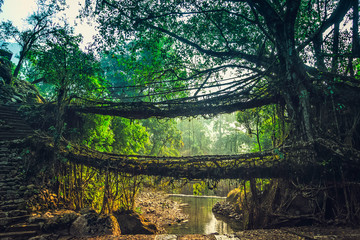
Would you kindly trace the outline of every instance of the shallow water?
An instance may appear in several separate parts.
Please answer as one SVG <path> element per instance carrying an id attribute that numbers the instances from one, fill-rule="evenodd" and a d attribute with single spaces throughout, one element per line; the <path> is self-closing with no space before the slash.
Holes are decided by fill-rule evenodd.
<path id="1" fill-rule="evenodd" d="M 183 203 L 185 206 L 182 207 L 184 212 L 189 215 L 189 221 L 185 223 L 177 224 L 170 226 L 166 229 L 169 234 L 209 234 L 214 233 L 225 234 L 232 233 L 233 231 L 228 224 L 219 219 L 216 218 L 212 212 L 213 205 L 217 202 L 224 201 L 226 198 L 216 197 L 207 197 L 187 195 L 171 195 L 169 199 Z"/>

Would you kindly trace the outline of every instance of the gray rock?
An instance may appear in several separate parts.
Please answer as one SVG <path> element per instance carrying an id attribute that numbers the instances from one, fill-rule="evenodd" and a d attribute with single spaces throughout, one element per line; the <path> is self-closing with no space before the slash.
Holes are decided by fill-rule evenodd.
<path id="1" fill-rule="evenodd" d="M 115 217 L 107 215 L 106 216 L 100 215 L 93 211 L 87 211 L 90 213 L 79 216 L 72 224 L 70 228 L 70 234 L 74 236 L 84 237 L 89 236 L 108 235 L 112 235 L 117 236 L 121 234 L 120 228 L 118 223 Z"/>
<path id="2" fill-rule="evenodd" d="M 158 231 L 155 225 L 151 223 L 146 221 L 139 215 L 135 213 L 124 213 L 114 212 L 114 216 L 115 216 L 119 224 L 122 234 L 154 234 Z"/>
<path id="3" fill-rule="evenodd" d="M 177 236 L 176 235 L 166 234 L 159 234 L 161 235 L 157 235 L 155 238 L 155 240 L 177 240 Z"/>
<path id="4" fill-rule="evenodd" d="M 90 228 L 88 225 L 88 221 L 86 217 L 86 215 L 81 215 L 73 222 L 70 228 L 70 234 L 74 236 L 84 237 L 85 236 L 89 236 L 90 234 Z"/>

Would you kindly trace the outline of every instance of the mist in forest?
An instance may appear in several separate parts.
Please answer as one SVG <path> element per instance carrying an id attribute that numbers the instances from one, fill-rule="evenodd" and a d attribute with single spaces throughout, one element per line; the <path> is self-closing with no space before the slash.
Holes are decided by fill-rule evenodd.
<path id="1" fill-rule="evenodd" d="M 177 128 L 182 132 L 183 146 L 180 150 L 180 155 L 186 156 L 197 155 L 206 155 L 237 154 L 249 151 L 255 142 L 251 135 L 247 134 L 245 129 L 236 119 L 236 113 L 228 114 L 220 115 L 210 119 L 206 119 L 202 117 L 195 118 L 179 119 L 177 121 Z"/>

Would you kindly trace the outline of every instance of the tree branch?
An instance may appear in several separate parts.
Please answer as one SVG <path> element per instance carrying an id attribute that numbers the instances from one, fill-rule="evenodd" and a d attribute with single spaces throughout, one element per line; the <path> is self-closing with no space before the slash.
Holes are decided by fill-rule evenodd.
<path id="1" fill-rule="evenodd" d="M 303 50 L 306 46 L 316 38 L 323 33 L 330 27 L 334 24 L 336 23 L 340 23 L 345 15 L 348 11 L 352 5 L 352 1 L 344 0 L 340 0 L 337 7 L 328 19 L 324 21 L 316 32 L 311 35 L 308 39 L 298 46 L 297 51 L 299 52 Z"/>
<path id="2" fill-rule="evenodd" d="M 209 79 L 211 75 L 211 74 L 210 72 L 204 81 L 194 94 L 193 96 L 196 97 L 194 96 L 198 96 L 197 95 L 201 89 L 202 89 Z"/>
<path id="3" fill-rule="evenodd" d="M 241 58 L 253 63 L 259 63 L 264 66 L 266 66 L 269 64 L 269 60 L 264 57 L 260 59 L 259 60 L 258 56 L 247 54 L 232 50 L 225 52 L 219 52 L 207 49 L 202 48 L 201 46 L 185 38 L 167 30 L 161 27 L 156 26 L 148 23 L 143 23 L 146 25 L 151 28 L 166 34 L 176 39 L 181 42 L 186 44 L 194 48 L 200 52 L 209 56 L 225 59 L 226 58 Z"/>

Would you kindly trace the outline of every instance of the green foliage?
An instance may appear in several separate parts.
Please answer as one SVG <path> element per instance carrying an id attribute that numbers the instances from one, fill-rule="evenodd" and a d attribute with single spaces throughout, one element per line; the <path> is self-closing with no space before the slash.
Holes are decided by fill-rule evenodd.
<path id="1" fill-rule="evenodd" d="M 113 117 L 112 129 L 114 133 L 114 141 L 112 145 L 114 152 L 121 154 L 146 154 L 146 147 L 149 143 L 149 134 L 144 126 L 137 121 L 133 121 L 128 119 L 117 117 Z"/>
<path id="2" fill-rule="evenodd" d="M 210 119 L 195 118 L 191 119 L 178 120 L 178 127 L 182 134 L 184 145 L 181 149 L 181 155 L 192 155 L 225 154 L 237 154 L 242 152 L 246 152 L 252 142 L 251 138 L 245 134 L 239 123 L 236 120 L 234 114 L 226 114 Z"/>
<path id="3" fill-rule="evenodd" d="M 18 56 L 19 60 L 16 66 L 13 70 L 13 76 L 16 78 L 19 74 L 22 67 L 25 61 L 29 56 L 32 51 L 40 48 L 41 42 L 45 41 L 49 34 L 56 32 L 58 30 L 59 26 L 53 22 L 53 16 L 58 12 L 62 10 L 61 6 L 54 2 L 47 4 L 40 1 L 38 3 L 38 11 L 31 14 L 27 19 L 28 29 L 20 31 L 11 21 L 3 22 L 0 25 L 0 42 L 2 42 L 2 47 L 6 47 L 6 42 L 11 41 L 15 41 L 21 48 Z"/>
<path id="4" fill-rule="evenodd" d="M 147 150 L 150 155 L 161 156 L 179 156 L 179 150 L 183 145 L 181 133 L 177 127 L 176 121 L 172 119 L 162 120 L 158 120 L 154 118 L 150 118 L 142 121 L 142 125 L 146 128 L 146 130 L 149 134 L 150 139 L 150 143 L 147 147 Z"/>
<path id="5" fill-rule="evenodd" d="M 70 96 L 73 97 L 98 97 L 102 94 L 102 90 L 105 83 L 102 77 L 102 73 L 99 62 L 96 60 L 94 55 L 90 52 L 85 53 L 80 49 L 79 45 L 82 40 L 81 35 L 74 35 L 72 29 L 65 27 L 66 28 L 58 29 L 57 31 L 47 38 L 46 43 L 42 48 L 32 51 L 30 60 L 34 65 L 38 74 L 38 79 L 42 79 L 42 83 L 53 85 L 53 89 L 50 89 L 50 96 L 57 96 L 62 92 L 66 98 Z"/>
<path id="6" fill-rule="evenodd" d="M 186 73 L 177 67 L 178 56 L 174 54 L 173 45 L 173 41 L 169 38 L 162 37 L 150 43 L 141 40 L 136 40 L 129 43 L 121 42 L 116 48 L 112 48 L 111 52 L 103 56 L 102 61 L 102 66 L 111 85 L 111 92 L 110 96 L 115 99 L 119 99 L 125 101 L 154 101 L 163 100 L 175 97 L 183 97 L 187 95 L 186 91 L 171 91 L 173 88 L 184 89 L 185 85 L 185 81 L 180 79 L 186 77 Z"/>
<path id="7" fill-rule="evenodd" d="M 207 189 L 206 183 L 202 181 L 199 183 L 194 183 L 193 186 L 193 195 L 197 195 L 200 196 L 204 194 L 205 194 L 205 190 Z"/>
<path id="8" fill-rule="evenodd" d="M 198 117 L 193 119 L 186 119 L 178 121 L 178 127 L 181 132 L 184 144 L 181 150 L 181 155 L 196 155 L 209 154 L 211 150 L 211 144 L 212 144 L 209 133 L 208 126 L 208 122 L 204 121 Z"/>
<path id="9" fill-rule="evenodd" d="M 208 75 L 215 82 L 228 73 L 233 77 L 229 88 L 223 87 L 211 89 L 213 94 L 226 98 L 230 96 L 242 98 L 242 107 L 267 105 L 270 100 L 285 103 L 288 116 L 296 135 L 311 141 L 317 133 L 311 126 L 312 122 L 319 121 L 324 102 L 333 101 L 335 106 L 339 103 L 349 108 L 351 104 L 346 105 L 342 98 L 349 98 L 339 90 L 354 85 L 353 93 L 358 92 L 358 66 L 359 46 L 357 20 L 350 21 L 357 16 L 358 6 L 352 1 L 218 1 L 162 1 L 144 0 L 112 1 L 88 0 L 86 12 L 98 21 L 100 33 L 109 47 L 118 43 L 126 45 L 120 48 L 124 54 L 120 62 L 130 61 L 137 64 L 124 64 L 125 73 L 130 72 L 129 77 L 137 83 L 150 83 L 157 78 L 161 80 L 169 79 L 174 87 L 176 80 L 185 80 L 182 85 L 199 87 L 195 91 L 204 91 L 201 85 Z M 161 88 L 170 90 L 164 80 L 159 86 L 144 88 L 139 92 L 146 94 L 159 92 Z M 324 132 L 334 132 L 341 128 L 337 124 L 319 123 Z M 326 116 L 332 116 L 332 121 L 336 122 L 336 107 L 328 106 Z M 332 82 L 335 77 L 340 81 L 334 87 Z M 158 100 L 157 98 L 148 96 L 145 100 Z M 150 59 L 154 64 L 148 65 Z M 259 149 L 262 144 L 257 143 Z"/>
<path id="10" fill-rule="evenodd" d="M 235 114 L 229 114 L 220 116 L 214 119 L 213 126 L 213 130 L 216 136 L 213 148 L 213 154 L 237 154 L 241 152 L 247 152 L 249 147 L 253 143 L 250 137 L 245 134 L 243 129 L 241 125 L 237 122 Z"/>
<path id="11" fill-rule="evenodd" d="M 115 140 L 114 132 L 111 127 L 113 117 L 100 115 L 86 115 L 85 118 L 86 118 L 85 122 L 83 126 L 82 144 L 84 144 L 89 147 L 99 151 L 103 151 L 110 152 L 112 151 L 112 145 Z"/>
<path id="12" fill-rule="evenodd" d="M 270 149 L 276 146 L 284 140 L 280 138 L 285 130 L 286 129 L 281 129 L 281 118 L 283 117 L 278 115 L 277 106 L 273 105 L 269 105 L 261 108 L 257 108 L 240 111 L 236 114 L 237 121 L 246 129 L 248 135 L 255 138 L 253 149 L 251 150 L 256 151 Z"/>

